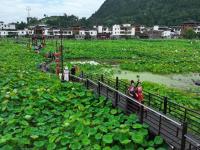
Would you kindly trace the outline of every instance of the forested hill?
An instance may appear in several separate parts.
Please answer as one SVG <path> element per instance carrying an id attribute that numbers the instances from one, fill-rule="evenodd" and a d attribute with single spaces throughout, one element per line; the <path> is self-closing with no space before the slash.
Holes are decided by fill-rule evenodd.
<path id="1" fill-rule="evenodd" d="M 147 25 L 159 24 L 160 25 L 177 25 L 185 21 L 189 20 L 193 20 L 200 21 L 200 0 L 106 0 L 104 3 L 97 12 L 92 15 L 89 19 L 93 24 L 111 24 L 109 25 L 116 23 L 127 23 L 127 22 L 131 23 L 135 22 L 136 23 Z"/>

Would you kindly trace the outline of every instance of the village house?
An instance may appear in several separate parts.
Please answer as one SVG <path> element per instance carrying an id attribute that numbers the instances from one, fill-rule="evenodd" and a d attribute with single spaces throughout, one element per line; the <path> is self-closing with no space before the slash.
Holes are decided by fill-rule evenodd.
<path id="1" fill-rule="evenodd" d="M 130 24 L 125 24 L 121 25 L 113 25 L 112 32 L 112 38 L 131 38 L 135 37 L 135 27 Z"/>
<path id="2" fill-rule="evenodd" d="M 80 40 L 84 40 L 86 35 L 85 29 L 83 28 L 82 27 L 79 31 L 79 34 L 75 35 L 75 39 Z"/>
<path id="3" fill-rule="evenodd" d="M 100 39 L 110 39 L 110 37 L 112 33 L 112 29 L 111 29 L 108 27 L 106 27 L 101 25 L 97 27 L 93 27 L 96 28 L 97 32 L 97 38 Z"/>
<path id="4" fill-rule="evenodd" d="M 80 27 L 79 34 L 75 35 L 75 39 L 79 40 L 86 39 L 96 39 L 97 37 L 97 33 L 98 33 L 96 29 L 96 28 L 91 29 L 81 28 Z"/>
<path id="5" fill-rule="evenodd" d="M 200 26 L 200 22 L 194 21 L 195 20 L 191 20 L 184 22 L 181 26 L 181 34 L 183 34 L 186 30 L 191 29 L 192 29 L 196 32 L 198 30 L 198 26 Z"/>
<path id="6" fill-rule="evenodd" d="M 15 24 L 11 23 L 9 24 L 5 24 L 4 22 L 0 21 L 0 37 L 11 37 L 18 36 L 18 33 L 17 33 Z"/>
<path id="7" fill-rule="evenodd" d="M 172 38 L 174 34 L 174 31 L 170 28 L 166 26 L 161 26 L 155 25 L 153 28 L 153 34 L 151 34 L 151 38 L 168 38 Z M 160 37 L 159 36 L 160 33 Z"/>
<path id="8" fill-rule="evenodd" d="M 16 30 L 16 28 L 15 24 L 12 23 L 8 24 L 3 23 L 5 22 L 0 21 L 0 30 Z"/>

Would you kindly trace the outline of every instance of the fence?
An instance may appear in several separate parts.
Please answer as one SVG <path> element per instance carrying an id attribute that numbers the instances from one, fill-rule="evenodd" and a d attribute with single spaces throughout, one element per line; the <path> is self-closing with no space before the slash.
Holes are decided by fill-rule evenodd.
<path id="1" fill-rule="evenodd" d="M 135 113 L 139 116 L 141 123 L 145 123 L 150 126 L 150 130 L 153 134 L 162 136 L 168 144 L 172 146 L 172 148 L 177 149 L 184 150 L 186 149 L 191 150 L 195 150 L 200 149 L 199 134 L 200 123 L 197 115 L 197 119 L 191 116 L 198 113 L 194 112 L 169 100 L 167 97 L 158 96 L 148 92 L 144 92 L 145 98 L 144 105 L 138 102 L 132 98 L 126 95 L 128 87 L 126 83 L 116 78 L 116 81 L 110 78 L 105 78 L 102 74 L 101 76 L 97 75 L 87 75 L 82 73 L 79 77 L 71 75 L 71 79 L 74 81 L 83 82 L 87 88 L 92 90 L 99 95 L 105 96 L 108 100 L 112 100 L 113 106 L 122 109 L 126 114 Z M 195 123 L 195 127 L 193 126 Z"/>

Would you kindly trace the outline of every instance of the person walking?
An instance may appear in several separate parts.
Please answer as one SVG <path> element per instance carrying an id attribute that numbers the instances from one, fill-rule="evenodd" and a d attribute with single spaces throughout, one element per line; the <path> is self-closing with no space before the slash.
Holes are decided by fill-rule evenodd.
<path id="1" fill-rule="evenodd" d="M 135 98 L 135 90 L 134 81 L 132 79 L 131 84 L 128 89 L 128 95 L 132 97 L 133 98 Z"/>
<path id="2" fill-rule="evenodd" d="M 137 84 L 135 88 L 135 98 L 138 102 L 142 103 L 144 98 L 143 94 L 143 90 L 141 81 L 138 80 Z"/>

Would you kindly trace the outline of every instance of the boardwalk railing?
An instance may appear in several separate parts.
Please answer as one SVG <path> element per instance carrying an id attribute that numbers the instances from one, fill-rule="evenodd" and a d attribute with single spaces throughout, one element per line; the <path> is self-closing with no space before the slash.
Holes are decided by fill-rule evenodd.
<path id="1" fill-rule="evenodd" d="M 92 89 L 96 94 L 100 96 L 100 95 L 105 96 L 108 100 L 112 100 L 113 106 L 119 108 L 125 112 L 126 114 L 135 113 L 139 116 L 141 123 L 145 123 L 149 125 L 150 130 L 153 134 L 162 136 L 165 140 L 172 148 L 180 150 L 199 150 L 200 146 L 198 138 L 200 136 L 195 135 L 190 132 L 190 127 L 187 122 L 187 119 L 184 120 L 180 119 L 176 119 L 176 115 L 177 114 L 170 116 L 166 114 L 172 114 L 177 112 L 168 110 L 176 105 L 170 106 L 170 101 L 167 100 L 167 107 L 165 98 L 162 102 L 159 102 L 162 97 L 158 98 L 156 100 L 152 99 L 153 96 L 149 93 L 145 93 L 145 97 L 147 97 L 144 104 L 139 103 L 134 99 L 126 95 L 127 86 L 117 78 L 116 81 L 111 79 L 100 76 L 85 75 L 82 73 L 79 77 L 71 75 L 70 77 L 72 81 L 81 82 L 89 89 Z M 150 101 L 148 100 L 150 96 Z M 177 115 L 177 116 L 182 117 L 178 115 Z"/>

